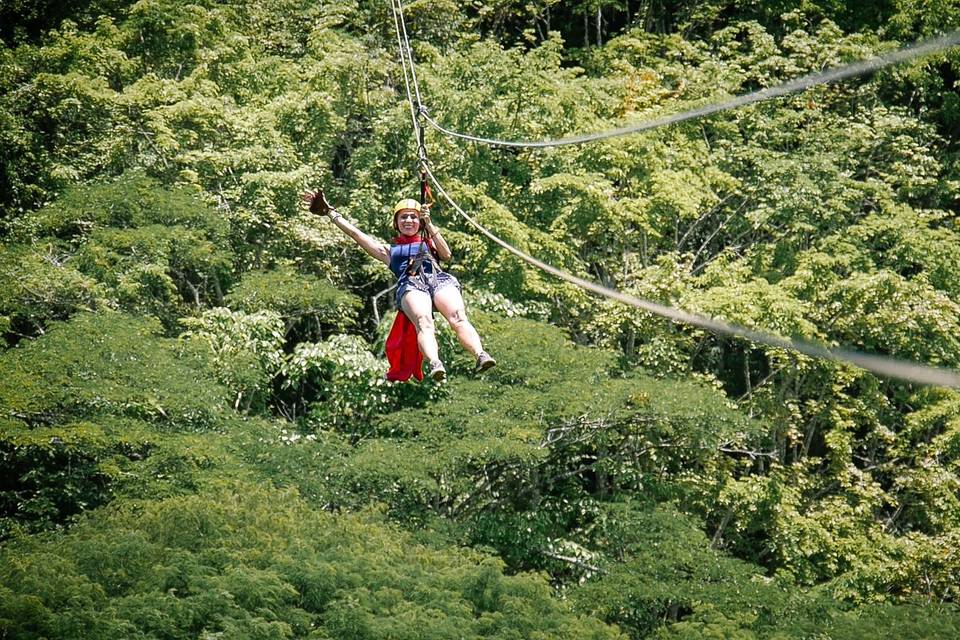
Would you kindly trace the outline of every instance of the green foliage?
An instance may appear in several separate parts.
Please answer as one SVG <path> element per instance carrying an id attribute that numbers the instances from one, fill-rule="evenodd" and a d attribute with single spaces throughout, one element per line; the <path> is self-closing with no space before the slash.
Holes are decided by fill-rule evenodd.
<path id="1" fill-rule="evenodd" d="M 329 224 L 303 212 L 298 193 L 320 185 L 364 232 L 387 237 L 391 202 L 416 193 L 416 156 L 388 6 L 367 2 L 79 2 L 67 10 L 19 2 L 15 21 L 0 10 L 0 33 L 21 45 L 0 48 L 0 221 L 11 238 L 0 250 L 0 323 L 9 347 L 0 357 L 3 534 L 12 538 L 0 555 L 0 635 L 31 637 L 608 637 L 596 619 L 574 619 L 538 578 L 502 573 L 544 568 L 566 597 L 639 637 L 837 638 L 901 627 L 905 636 L 955 636 L 955 609 L 903 603 L 957 601 L 960 436 L 956 393 L 885 380 L 849 367 L 716 336 L 593 298 L 520 262 L 484 239 L 441 202 L 433 211 L 451 245 L 475 322 L 499 365 L 480 379 L 444 324 L 438 334 L 452 380 L 446 385 L 385 384 L 374 345 L 386 328 L 362 321 L 359 303 L 389 286 L 389 273 Z M 956 53 L 949 51 L 867 76 L 638 135 L 575 147 L 510 150 L 460 144 L 428 130 L 425 140 L 432 168 L 451 195 L 492 231 L 540 259 L 636 295 L 760 329 L 952 367 L 959 366 L 958 285 Z M 441 124 L 497 138 L 555 137 L 655 119 L 886 51 L 956 22 L 956 3 L 888 2 L 870 6 L 826 1 L 627 3 L 409 2 L 405 7 L 425 103 Z M 375 504 L 414 535 L 347 513 Z M 26 531 L 64 526 L 74 531 L 40 539 Z M 298 489 L 307 503 L 267 486 Z M 463 548 L 493 548 L 499 561 Z"/>
<path id="2" fill-rule="evenodd" d="M 200 60 L 201 49 L 214 43 L 215 39 L 225 36 L 225 27 L 219 14 L 208 10 L 209 3 L 204 2 L 187 5 L 169 0 L 142 0 L 132 6 L 125 21 L 125 26 L 130 32 L 142 34 L 138 41 L 131 42 L 131 52 L 139 61 L 145 72 L 152 72 L 161 77 L 188 74 Z"/>
<path id="3" fill-rule="evenodd" d="M 721 619 L 739 619 L 761 628 L 775 622 L 784 605 L 783 592 L 752 566 L 712 550 L 696 522 L 669 508 L 647 509 L 628 503 L 611 505 L 605 510 L 607 517 L 597 536 L 610 556 L 619 560 L 600 576 L 573 592 L 579 606 L 621 626 L 636 638 L 646 637 L 666 622 L 674 622 L 700 610 L 703 603 L 722 612 Z M 741 637 L 755 637 L 746 630 Z"/>
<path id="4" fill-rule="evenodd" d="M 892 4 L 895 10 L 887 27 L 893 37 L 909 38 L 916 35 L 929 35 L 937 32 L 946 25 L 956 25 L 960 20 L 960 9 L 955 3 L 950 2 L 927 6 L 916 0 L 895 0 Z"/>
<path id="5" fill-rule="evenodd" d="M 549 319 L 549 307 L 544 303 L 536 301 L 522 303 L 514 301 L 489 289 L 480 289 L 476 288 L 462 292 L 468 308 L 480 308 L 484 313 L 512 317 L 522 317 L 541 320 Z"/>
<path id="6" fill-rule="evenodd" d="M 0 495 L 0 538 L 5 538 L 18 528 L 34 531 L 48 529 L 68 524 L 77 515 L 106 503 L 118 496 L 138 497 L 158 497 L 196 491 L 201 484 L 206 470 L 219 465 L 228 455 L 213 442 L 198 441 L 189 435 L 159 434 L 146 423 L 134 420 L 107 418 L 31 427 L 17 420 L 6 420 L 0 428 L 0 460 L 5 478 Z"/>
<path id="7" fill-rule="evenodd" d="M 883 493 L 869 475 L 850 470 L 849 486 L 844 496 L 830 496 L 817 499 L 814 487 L 819 483 L 793 469 L 784 470 L 774 469 L 765 483 L 752 479 L 729 483 L 721 495 L 720 504 L 738 516 L 749 510 L 750 516 L 735 518 L 735 525 L 747 531 L 763 528 L 770 534 L 768 552 L 775 558 L 774 563 L 781 566 L 798 581 L 809 583 L 847 572 L 867 575 L 894 559 L 897 553 L 896 542 L 883 536 L 882 526 L 873 515 L 882 507 Z"/>
<path id="8" fill-rule="evenodd" d="M 267 309 L 280 314 L 284 321 L 287 334 L 295 330 L 293 340 L 297 342 L 305 340 L 322 338 L 324 334 L 336 331 L 341 332 L 356 325 L 356 315 L 361 305 L 360 300 L 309 274 L 300 274 L 287 267 L 275 270 L 248 272 L 230 291 L 225 298 L 226 306 L 251 313 Z"/>
<path id="9" fill-rule="evenodd" d="M 25 217 L 19 225 L 21 234 L 37 237 L 52 237 L 79 244 L 93 231 L 109 229 L 133 229 L 158 225 L 166 227 L 182 227 L 205 231 L 207 236 L 219 242 L 226 236 L 227 226 L 222 217 L 199 200 L 196 195 L 183 188 L 167 188 L 141 172 L 126 172 L 118 178 L 89 185 L 67 188 L 54 203 Z"/>
<path id="10" fill-rule="evenodd" d="M 638 364 L 648 371 L 664 375 L 680 376 L 688 373 L 690 368 L 690 354 L 695 348 L 695 338 L 663 319 L 646 312 L 627 308 L 609 299 L 592 306 L 590 315 L 582 320 L 581 331 L 599 346 L 620 350 L 627 363 Z M 623 280 L 620 290 L 640 298 L 664 304 L 680 298 L 690 288 L 689 275 L 670 255 L 659 259 L 657 264 L 645 266 L 639 263 L 634 255 L 626 258 L 631 264 L 622 276 Z"/>
<path id="11" fill-rule="evenodd" d="M 44 633 L 62 638 L 89 637 L 90 629 L 104 634 L 122 629 L 126 637 L 173 636 L 222 633 L 237 637 L 279 638 L 312 634 L 322 637 L 358 637 L 439 638 L 443 637 L 486 638 L 544 637 L 601 639 L 622 637 L 614 629 L 594 620 L 574 615 L 566 604 L 553 598 L 543 577 L 532 575 L 505 576 L 499 561 L 468 550 L 436 550 L 414 543 L 409 535 L 385 524 L 375 514 L 334 516 L 309 509 L 295 495 L 248 484 L 227 484 L 207 497 L 188 497 L 146 502 L 89 519 L 54 542 L 18 540 L 0 552 L 0 583 L 5 591 L 3 625 L 7 634 Z"/>
<path id="12" fill-rule="evenodd" d="M 283 363 L 281 371 L 284 378 L 283 387 L 295 390 L 296 404 L 286 408 L 294 417 L 304 412 L 305 426 L 311 431 L 327 427 L 333 427 L 356 434 L 363 433 L 370 419 L 377 414 L 385 413 L 402 405 L 438 397 L 442 392 L 436 387 L 411 383 L 394 383 L 386 380 L 386 361 L 373 355 L 367 343 L 359 336 L 335 335 L 325 341 L 318 343 L 300 343 Z"/>
<path id="13" fill-rule="evenodd" d="M 93 508 L 109 499 L 111 481 L 116 478 L 108 470 L 112 456 L 123 456 L 126 443 L 110 443 L 96 425 L 74 425 L 65 429 L 38 428 L 33 431 L 18 421 L 5 421 L 0 430 L 0 457 L 6 478 L 0 500 L 0 537 L 6 537 L 13 522 L 39 528 L 50 527 L 87 508 Z M 139 455 L 134 447 L 130 447 L 129 455 Z"/>
<path id="14" fill-rule="evenodd" d="M 91 279 L 76 271 L 70 264 L 66 263 L 54 244 L 44 246 L 8 245 L 0 247 L 0 273 L 3 277 L 0 283 L 0 313 L 7 318 L 7 324 L 3 329 L 8 344 L 13 344 L 22 338 L 40 334 L 51 321 L 64 320 L 81 310 L 90 311 L 106 303 L 104 291 Z"/>
<path id="15" fill-rule="evenodd" d="M 275 311 L 263 311 L 248 313 L 218 307 L 204 311 L 200 317 L 185 318 L 181 321 L 188 330 L 180 337 L 188 342 L 198 342 L 205 345 L 212 352 L 211 365 L 219 381 L 230 390 L 234 397 L 233 404 L 235 409 L 242 407 L 246 411 L 263 411 L 272 394 L 272 380 L 280 373 L 283 363 L 283 320 Z"/>
<path id="16" fill-rule="evenodd" d="M 4 415 L 17 418 L 33 425 L 54 423 L 65 419 L 108 413 L 147 420 L 166 428 L 185 431 L 200 431 L 211 428 L 226 405 L 226 391 L 214 382 L 211 370 L 198 351 L 174 340 L 158 337 L 160 328 L 156 322 L 115 313 L 90 314 L 83 313 L 66 322 L 54 325 L 43 337 L 8 351 L 0 358 L 0 404 Z"/>
<path id="17" fill-rule="evenodd" d="M 571 343 L 563 330 L 522 318 L 509 319 L 491 315 L 478 315 L 476 323 L 482 332 L 490 336 L 490 351 L 503 359 L 507 366 L 494 368 L 490 373 L 490 379 L 507 386 L 517 384 L 526 387 L 545 391 L 563 381 L 575 379 L 583 383 L 594 382 L 615 367 L 615 361 L 610 352 L 579 347 Z"/>
<path id="18" fill-rule="evenodd" d="M 923 639 L 952 637 L 960 631 L 960 613 L 955 606 L 932 604 L 924 602 L 912 602 L 901 605 L 882 604 L 867 606 L 857 610 L 835 614 L 825 619 L 795 620 L 771 637 L 777 639 L 817 637 L 832 640 L 852 640 L 869 635 L 879 637 L 893 633 L 899 638 Z"/>
<path id="19" fill-rule="evenodd" d="M 556 539 L 572 545 L 588 542 L 600 500 L 644 490 L 651 496 L 671 496 L 683 491 L 677 477 L 715 465 L 719 447 L 745 442 L 761 428 L 730 409 L 719 394 L 696 384 L 653 380 L 639 375 L 611 380 L 612 353 L 572 346 L 558 329 L 523 319 L 504 319 L 476 313 L 473 319 L 502 364 L 485 375 L 485 380 L 465 381 L 455 374 L 448 397 L 419 409 L 407 408 L 373 420 L 373 436 L 326 464 L 332 503 L 381 502 L 389 506 L 391 514 L 408 523 L 431 522 L 438 516 L 462 522 L 462 536 L 471 543 L 492 546 L 513 568 L 548 567 L 563 574 L 563 566 L 549 561 Z M 456 374 L 470 365 L 455 359 L 451 370 Z"/>
<path id="20" fill-rule="evenodd" d="M 24 243 L 33 242 L 32 249 L 11 247 L 3 262 L 22 256 L 21 264 L 7 264 L 5 271 L 18 279 L 9 295 L 22 294 L 4 306 L 16 329 L 27 336 L 41 333 L 49 319 L 65 319 L 78 309 L 102 305 L 157 317 L 171 330 L 179 316 L 222 298 L 221 289 L 229 280 L 233 256 L 222 247 L 227 238 L 227 227 L 217 214 L 184 189 L 166 189 L 141 173 L 133 172 L 111 181 L 68 189 L 56 203 L 30 215 L 16 223 L 14 231 Z M 39 277 L 49 281 L 43 286 L 35 282 Z"/>
<path id="21" fill-rule="evenodd" d="M 64 20 L 87 25 L 103 14 L 115 13 L 132 2 L 128 0 L 85 0 L 64 5 L 48 0 L 14 0 L 5 4 L 0 14 L 0 23 L 4 24 L 0 32 L 0 39 L 9 44 L 19 44 L 37 40 L 44 36 L 48 35 L 48 31 L 58 28 Z"/>
<path id="22" fill-rule="evenodd" d="M 76 180 L 89 178 L 100 172 L 117 172 L 121 166 L 125 150 L 123 140 L 110 135 L 111 125 L 118 116 L 119 106 L 116 102 L 116 93 L 103 77 L 90 77 L 73 71 L 62 74 L 40 72 L 30 78 L 26 93 L 30 100 L 9 105 L 9 98 L 2 100 L 13 126 L 14 144 L 26 152 L 24 157 L 12 156 L 7 169 L 14 192 L 4 197 L 5 204 L 21 212 L 47 202 L 50 196 Z M 35 184 L 31 189 L 24 182 Z"/>
<path id="23" fill-rule="evenodd" d="M 154 315 L 171 327 L 176 318 L 201 305 L 204 300 L 213 301 L 219 293 L 220 282 L 226 280 L 230 269 L 229 257 L 200 232 L 177 226 L 152 225 L 135 229 L 111 229 L 93 232 L 76 254 L 76 267 L 82 272 L 91 276 L 111 289 L 119 307 L 132 313 Z"/>

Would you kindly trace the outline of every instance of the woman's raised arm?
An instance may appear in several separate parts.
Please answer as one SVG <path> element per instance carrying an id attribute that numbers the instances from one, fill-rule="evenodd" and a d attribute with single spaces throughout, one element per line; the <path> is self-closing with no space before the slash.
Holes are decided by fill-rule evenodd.
<path id="1" fill-rule="evenodd" d="M 383 262 L 389 266 L 390 262 L 390 249 L 388 245 L 366 234 L 346 219 L 328 203 L 322 190 L 304 193 L 301 199 L 308 204 L 311 213 L 328 216 L 333 223 L 356 242 L 363 250 L 373 257 Z"/>

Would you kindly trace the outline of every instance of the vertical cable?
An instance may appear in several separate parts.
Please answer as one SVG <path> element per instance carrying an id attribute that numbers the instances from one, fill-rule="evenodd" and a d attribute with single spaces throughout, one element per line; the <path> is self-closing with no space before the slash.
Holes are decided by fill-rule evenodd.
<path id="1" fill-rule="evenodd" d="M 412 52 L 406 28 L 404 15 L 402 5 L 402 0 L 396 0 L 398 6 L 400 27 L 403 33 L 403 39 L 406 46 L 406 53 L 410 66 L 410 71 L 417 104 L 417 109 L 418 113 L 423 111 L 424 107 L 422 102 L 416 75 L 415 66 L 413 61 Z"/>
<path id="2" fill-rule="evenodd" d="M 404 44 L 401 35 L 400 21 L 398 15 L 398 10 L 399 0 L 391 0 L 391 6 L 393 13 L 400 57 L 400 62 L 403 74 L 406 89 L 407 101 L 410 107 L 411 116 L 413 127 L 413 131 L 415 139 L 419 146 L 420 136 L 420 124 L 417 117 L 417 111 L 411 98 L 411 89 L 410 80 L 407 70 L 407 59 Z"/>

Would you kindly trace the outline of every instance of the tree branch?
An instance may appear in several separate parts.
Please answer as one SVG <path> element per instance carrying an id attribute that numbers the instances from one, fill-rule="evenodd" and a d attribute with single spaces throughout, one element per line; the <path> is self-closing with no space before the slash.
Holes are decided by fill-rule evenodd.
<path id="1" fill-rule="evenodd" d="M 751 450 L 730 448 L 721 445 L 716 449 L 723 453 L 745 455 L 749 457 L 752 460 L 762 457 L 773 459 L 776 459 L 776 452 L 755 451 Z"/>
<path id="2" fill-rule="evenodd" d="M 586 569 L 592 572 L 601 574 L 605 574 L 608 572 L 599 567 L 589 564 L 578 559 L 553 553 L 545 550 L 538 551 L 545 557 L 567 563 L 580 568 Z"/>

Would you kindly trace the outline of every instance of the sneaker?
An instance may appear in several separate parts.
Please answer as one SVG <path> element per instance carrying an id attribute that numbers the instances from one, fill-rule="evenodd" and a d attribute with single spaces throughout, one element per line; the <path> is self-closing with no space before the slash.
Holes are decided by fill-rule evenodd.
<path id="1" fill-rule="evenodd" d="M 478 355 L 475 370 L 477 372 L 483 372 L 495 366 L 497 361 L 485 351 L 481 351 Z"/>
<path id="2" fill-rule="evenodd" d="M 444 366 L 441 361 L 438 360 L 431 363 L 430 377 L 436 382 L 443 382 L 446 378 L 446 371 Z"/>

